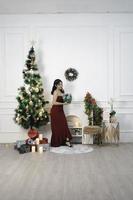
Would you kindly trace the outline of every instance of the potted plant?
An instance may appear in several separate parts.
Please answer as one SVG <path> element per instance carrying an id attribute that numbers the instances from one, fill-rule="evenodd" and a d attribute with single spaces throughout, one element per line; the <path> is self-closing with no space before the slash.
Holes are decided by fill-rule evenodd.
<path id="1" fill-rule="evenodd" d="M 89 92 L 87 92 L 85 97 L 84 100 L 85 112 L 88 116 L 89 125 L 101 125 L 102 121 L 102 115 L 103 111 L 102 108 L 101 108 L 97 105 L 96 101 Z"/>
<path id="2" fill-rule="evenodd" d="M 116 118 L 115 114 L 116 116 L 116 111 L 114 109 L 114 99 L 112 98 L 111 97 L 109 102 L 108 100 L 108 104 L 110 105 L 110 114 L 109 112 L 110 116 L 110 122 L 116 122 Z"/>

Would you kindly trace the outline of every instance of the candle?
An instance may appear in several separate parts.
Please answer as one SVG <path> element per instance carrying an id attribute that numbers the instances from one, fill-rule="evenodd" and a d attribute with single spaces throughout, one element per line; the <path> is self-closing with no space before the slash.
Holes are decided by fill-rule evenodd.
<path id="1" fill-rule="evenodd" d="M 32 146 L 32 152 L 35 152 L 35 146 Z"/>
<path id="2" fill-rule="evenodd" d="M 43 134 L 39 134 L 39 139 L 42 140 L 43 140 Z"/>
<path id="3" fill-rule="evenodd" d="M 39 138 L 36 138 L 36 144 L 39 145 Z"/>
<path id="4" fill-rule="evenodd" d="M 43 146 L 39 146 L 39 153 L 43 153 Z"/>

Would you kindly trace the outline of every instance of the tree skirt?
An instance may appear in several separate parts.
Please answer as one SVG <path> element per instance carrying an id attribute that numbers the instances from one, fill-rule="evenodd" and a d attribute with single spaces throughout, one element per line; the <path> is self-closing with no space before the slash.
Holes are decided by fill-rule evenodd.
<path id="1" fill-rule="evenodd" d="M 76 144 L 74 144 L 73 147 L 64 146 L 56 147 L 50 147 L 50 152 L 64 154 L 76 154 L 85 153 L 89 153 L 93 151 L 93 148 L 88 145 Z"/>

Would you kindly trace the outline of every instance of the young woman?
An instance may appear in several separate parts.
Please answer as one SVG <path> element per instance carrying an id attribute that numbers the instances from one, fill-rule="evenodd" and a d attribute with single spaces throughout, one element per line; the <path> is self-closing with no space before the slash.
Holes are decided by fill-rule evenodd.
<path id="1" fill-rule="evenodd" d="M 62 145 L 66 145 L 70 147 L 72 147 L 71 142 L 70 142 L 72 138 L 71 134 L 68 127 L 65 115 L 63 109 L 63 105 L 65 105 L 68 103 L 64 103 L 63 100 L 63 95 L 64 91 L 63 88 L 63 84 L 61 80 L 60 79 L 56 79 L 54 82 L 53 87 L 51 93 L 53 96 L 52 106 L 51 113 L 51 125 L 52 133 L 51 142 L 51 146 L 56 147 L 58 147 Z"/>

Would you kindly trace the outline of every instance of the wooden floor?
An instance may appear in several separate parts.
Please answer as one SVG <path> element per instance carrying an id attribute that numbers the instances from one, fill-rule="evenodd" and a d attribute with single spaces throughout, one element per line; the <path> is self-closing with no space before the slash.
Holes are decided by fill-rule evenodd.
<path id="1" fill-rule="evenodd" d="M 90 153 L 85 154 L 67 155 L 63 155 L 47 152 L 42 154 L 34 153 L 20 154 L 15 150 L 11 147 L 0 147 L 0 199 L 3 200 L 133 200 L 133 144 L 120 144 L 118 147 L 114 145 L 108 145 L 100 147 L 94 147 L 94 151 Z"/>

